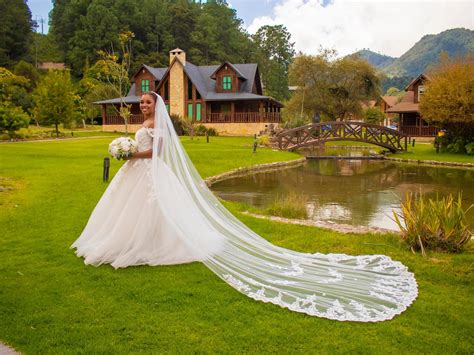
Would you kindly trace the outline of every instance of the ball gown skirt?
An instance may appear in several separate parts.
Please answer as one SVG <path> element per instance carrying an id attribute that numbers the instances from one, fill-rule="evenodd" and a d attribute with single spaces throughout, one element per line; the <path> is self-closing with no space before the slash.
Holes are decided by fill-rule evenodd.
<path id="1" fill-rule="evenodd" d="M 181 238 L 179 232 L 175 230 L 167 223 L 162 223 L 165 219 L 160 217 L 161 212 L 154 201 L 151 171 L 152 159 L 138 159 L 127 160 L 116 174 L 95 208 L 85 228 L 79 238 L 73 243 L 72 248 L 76 248 L 76 255 L 84 257 L 85 264 L 100 265 L 108 262 L 115 268 L 125 267 L 135 265 L 164 265 L 185 263 L 195 261 L 200 261 L 201 256 Z M 135 138 L 138 144 L 138 151 L 151 150 L 153 130 L 144 127 L 136 132 Z"/>

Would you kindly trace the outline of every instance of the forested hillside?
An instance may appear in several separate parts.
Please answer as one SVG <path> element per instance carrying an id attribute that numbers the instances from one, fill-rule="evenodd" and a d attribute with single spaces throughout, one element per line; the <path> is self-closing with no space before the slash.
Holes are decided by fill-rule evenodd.
<path id="1" fill-rule="evenodd" d="M 390 76 L 399 76 L 413 77 L 425 72 L 430 65 L 437 63 L 442 52 L 446 52 L 451 57 L 463 56 L 467 53 L 474 53 L 474 31 L 462 28 L 457 28 L 444 31 L 435 35 L 426 35 L 419 40 L 414 46 L 398 58 L 389 57 L 366 49 L 354 53 L 367 61 Z"/>

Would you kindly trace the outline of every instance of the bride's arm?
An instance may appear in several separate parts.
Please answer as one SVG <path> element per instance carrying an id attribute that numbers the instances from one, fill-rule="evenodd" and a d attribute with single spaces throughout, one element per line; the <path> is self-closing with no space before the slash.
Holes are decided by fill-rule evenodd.
<path id="1" fill-rule="evenodd" d="M 148 158 L 152 158 L 153 153 L 153 149 L 149 149 L 149 150 L 138 152 L 134 154 L 130 157 L 129 158 L 125 158 L 125 160 L 128 160 L 138 158 L 144 158 L 144 159 Z M 160 137 L 158 143 L 158 155 L 160 155 L 162 146 L 162 141 L 163 143 L 162 137 Z"/>
<path id="2" fill-rule="evenodd" d="M 139 158 L 145 159 L 148 158 L 152 158 L 152 156 L 153 150 L 151 149 L 148 150 L 134 153 L 131 157 L 130 157 L 125 160 L 127 160 Z"/>

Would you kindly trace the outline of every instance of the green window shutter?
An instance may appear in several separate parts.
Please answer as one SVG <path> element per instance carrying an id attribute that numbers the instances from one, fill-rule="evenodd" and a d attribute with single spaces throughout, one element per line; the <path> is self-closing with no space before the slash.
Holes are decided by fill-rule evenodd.
<path id="1" fill-rule="evenodd" d="M 201 121 L 201 103 L 197 103 L 196 106 L 196 119 L 197 121 Z"/>
<path id="2" fill-rule="evenodd" d="M 232 89 L 232 85 L 231 76 L 225 75 L 227 76 L 223 76 L 223 90 L 230 90 Z"/>
<path id="3" fill-rule="evenodd" d="M 188 118 L 191 119 L 193 118 L 193 104 L 191 103 L 189 104 L 188 105 Z"/>
<path id="4" fill-rule="evenodd" d="M 169 114 L 169 104 L 165 104 L 166 109 Z"/>
<path id="5" fill-rule="evenodd" d="M 141 81 L 141 91 L 144 92 L 148 92 L 149 90 L 149 80 L 145 80 L 145 79 Z"/>

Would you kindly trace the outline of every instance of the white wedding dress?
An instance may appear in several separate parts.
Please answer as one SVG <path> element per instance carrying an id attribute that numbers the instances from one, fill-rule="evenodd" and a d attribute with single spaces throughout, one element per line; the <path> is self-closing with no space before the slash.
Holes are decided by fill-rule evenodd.
<path id="1" fill-rule="evenodd" d="M 134 159 L 126 162 L 116 174 L 94 210 L 82 234 L 72 246 L 77 249 L 77 256 L 84 256 L 86 264 L 98 265 L 109 262 L 115 268 L 125 267 L 133 265 L 155 265 L 178 264 L 201 260 L 199 255 L 179 237 L 179 233 L 173 229 L 171 224 L 163 223 L 165 219 L 160 215 L 160 211 L 151 192 L 153 184 L 152 179 L 152 159 Z M 153 140 L 153 129 L 143 127 L 136 132 L 135 139 L 138 144 L 138 151 L 145 151 L 151 149 Z"/>
<path id="2" fill-rule="evenodd" d="M 99 265 L 107 262 L 116 268 L 138 265 L 162 265 L 201 261 L 218 276 L 240 292 L 253 299 L 271 303 L 299 312 L 315 316 L 344 321 L 376 322 L 390 319 L 404 311 L 417 297 L 417 285 L 413 274 L 402 264 L 383 255 L 352 256 L 341 254 L 302 253 L 275 246 L 256 234 L 226 210 L 208 188 L 197 172 L 182 146 L 174 130 L 162 99 L 158 95 L 155 111 L 155 130 L 141 128 L 136 134 L 139 151 L 153 149 L 153 159 L 134 159 L 125 163 L 115 176 L 94 210 L 83 232 L 72 246 L 87 264 Z"/>

